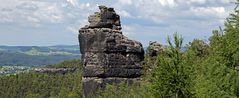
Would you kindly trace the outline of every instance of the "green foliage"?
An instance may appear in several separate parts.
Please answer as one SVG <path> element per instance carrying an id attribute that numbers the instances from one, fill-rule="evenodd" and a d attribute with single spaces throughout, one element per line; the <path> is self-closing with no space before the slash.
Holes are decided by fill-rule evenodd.
<path id="1" fill-rule="evenodd" d="M 225 29 L 220 31 L 216 30 L 215 30 L 213 35 L 210 39 L 210 48 L 211 52 L 207 64 L 211 64 L 206 68 L 209 70 L 205 71 L 210 75 L 208 75 L 211 81 L 215 84 L 218 89 L 219 87 L 218 91 L 226 93 L 225 95 L 235 96 L 239 97 L 239 69 L 238 71 L 239 63 L 239 45 L 238 47 L 239 39 L 239 10 L 235 9 L 234 13 L 230 14 L 225 23 Z M 220 80 L 218 79 L 216 78 L 220 78 Z"/>
<path id="2" fill-rule="evenodd" d="M 154 95 L 157 96 L 164 98 L 166 97 L 179 98 L 185 98 L 192 97 L 192 94 L 189 88 L 190 81 L 189 78 L 188 74 L 186 70 L 186 67 L 183 61 L 183 57 L 181 51 L 182 44 L 183 40 L 182 37 L 180 37 L 175 33 L 173 37 L 173 44 L 169 38 L 168 39 L 169 48 L 167 50 L 164 54 L 160 54 L 158 55 L 156 63 L 157 63 L 157 67 L 154 70 L 152 76 L 152 88 L 154 91 Z"/>
<path id="3" fill-rule="evenodd" d="M 209 45 L 202 40 L 194 39 L 193 41 L 189 43 L 188 48 L 188 49 L 185 54 L 192 52 L 191 53 L 193 54 L 190 54 L 196 57 L 200 57 L 201 58 L 206 56 L 209 55 Z"/>
<path id="4" fill-rule="evenodd" d="M 71 61 L 66 61 L 62 63 L 54 65 L 56 67 L 60 66 L 63 67 L 68 67 L 63 65 L 69 65 L 72 67 L 74 67 L 78 69 L 73 73 L 68 73 L 63 75 L 61 74 L 57 74 L 53 75 L 30 72 L 28 73 L 23 73 L 15 75 L 5 76 L 0 76 L 0 98 L 80 98 L 81 92 L 81 68 L 79 64 L 79 60 L 75 60 Z"/>
<path id="5" fill-rule="evenodd" d="M 155 67 L 155 63 L 156 57 L 151 57 L 151 54 L 152 50 L 148 47 L 146 51 L 143 63 L 143 69 L 144 77 L 145 79 L 151 75 L 152 71 L 152 69 L 156 68 Z"/>
<path id="6" fill-rule="evenodd" d="M 202 77 L 202 73 L 205 69 L 205 68 L 202 64 L 208 56 L 209 54 L 209 45 L 205 43 L 205 42 L 201 40 L 195 39 L 187 45 L 187 49 L 184 53 L 183 56 L 183 60 L 185 68 L 186 72 L 187 70 L 188 80 L 190 80 L 190 87 L 187 89 L 190 89 L 190 91 L 194 96 L 195 97 L 200 97 L 196 95 L 199 94 L 198 89 L 200 88 L 197 88 L 198 82 L 199 84 L 202 80 L 200 79 L 204 77 Z"/>
<path id="7" fill-rule="evenodd" d="M 68 68 L 77 68 L 81 69 L 81 61 L 76 59 L 68 61 L 66 61 L 60 62 L 62 63 L 48 65 L 45 67 L 52 68 L 65 68 L 63 67 Z"/>
<path id="8" fill-rule="evenodd" d="M 99 91 L 97 96 L 91 97 L 94 98 L 155 98 L 152 94 L 148 86 L 149 85 L 145 85 L 148 83 L 144 84 L 146 83 L 140 83 L 143 85 L 136 85 L 138 84 L 132 85 L 130 85 L 123 83 L 119 84 L 111 85 L 107 85 L 105 89 Z"/>
<path id="9" fill-rule="evenodd" d="M 225 29 L 223 30 L 216 30 L 213 32 L 213 36 L 210 39 L 210 43 L 212 50 L 212 54 L 216 55 L 221 57 L 221 62 L 225 63 L 225 65 L 229 67 L 236 68 L 238 65 L 239 67 L 239 45 L 238 47 L 239 41 L 239 10 L 237 9 L 235 9 L 234 13 L 230 14 L 230 15 L 226 20 L 225 25 Z"/>

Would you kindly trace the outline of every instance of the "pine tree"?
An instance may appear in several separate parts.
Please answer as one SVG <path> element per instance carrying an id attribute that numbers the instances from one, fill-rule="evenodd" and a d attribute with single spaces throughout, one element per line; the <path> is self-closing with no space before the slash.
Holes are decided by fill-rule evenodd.
<path id="1" fill-rule="evenodd" d="M 213 85 L 218 89 L 210 90 L 216 93 L 214 94 L 218 96 L 223 96 L 223 95 L 231 97 L 235 96 L 239 97 L 239 73 L 238 69 L 239 63 L 239 10 L 236 8 L 234 12 L 226 19 L 225 25 L 225 29 L 223 30 L 214 30 L 213 35 L 210 39 L 210 45 L 211 47 L 210 52 L 210 56 L 206 64 L 208 65 L 205 65 L 207 69 L 206 71 L 208 81 L 210 81 L 211 85 Z M 239 3 L 239 0 L 237 0 L 237 3 Z"/>
<path id="2" fill-rule="evenodd" d="M 168 40 L 168 42 L 169 46 L 165 53 L 159 54 L 157 58 L 157 66 L 154 70 L 152 74 L 152 88 L 154 91 L 156 97 L 169 98 L 167 97 L 176 98 L 188 98 L 193 96 L 191 92 L 190 91 L 189 86 L 190 82 L 189 78 L 185 65 L 183 61 L 183 57 L 181 51 L 183 39 L 180 37 L 175 33 L 173 37 L 173 44 L 169 37 Z"/>

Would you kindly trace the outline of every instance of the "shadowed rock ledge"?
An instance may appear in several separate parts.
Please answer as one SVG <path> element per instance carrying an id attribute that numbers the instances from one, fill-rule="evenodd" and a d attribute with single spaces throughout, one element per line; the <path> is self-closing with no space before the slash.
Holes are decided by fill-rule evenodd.
<path id="1" fill-rule="evenodd" d="M 120 16 L 115 12 L 113 8 L 108 8 L 104 6 L 99 6 L 100 12 L 95 12 L 95 14 L 89 16 L 88 20 L 90 24 L 84 27 L 79 30 L 79 35 L 80 51 L 82 55 L 82 63 L 84 71 L 83 72 L 83 79 L 82 77 L 83 84 L 83 98 L 88 98 L 90 94 L 94 94 L 98 88 L 99 89 L 104 88 L 106 84 L 111 84 L 123 82 L 131 84 L 132 83 L 139 80 L 141 75 L 142 75 L 141 70 L 142 69 L 141 62 L 144 58 L 144 50 L 141 43 L 137 41 L 131 40 L 126 37 L 122 34 L 120 20 Z"/>

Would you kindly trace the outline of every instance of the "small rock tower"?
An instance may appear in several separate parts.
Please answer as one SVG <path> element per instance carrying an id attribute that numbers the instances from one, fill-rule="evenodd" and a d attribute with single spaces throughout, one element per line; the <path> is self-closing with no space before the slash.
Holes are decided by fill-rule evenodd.
<path id="1" fill-rule="evenodd" d="M 82 90 L 83 88 L 83 98 L 89 98 L 89 95 L 95 94 L 96 90 L 104 88 L 108 84 L 113 84 L 122 82 L 131 84 L 132 83 L 139 80 L 141 75 L 142 75 L 141 70 L 142 69 L 141 62 L 144 58 L 144 50 L 141 43 L 137 41 L 131 40 L 126 37 L 122 34 L 120 20 L 120 16 L 115 12 L 113 8 L 109 8 L 105 6 L 99 6 L 100 12 L 95 12 L 95 14 L 88 17 L 89 24 L 79 30 L 79 35 L 80 51 L 82 55 L 83 75 L 82 81 L 83 83 Z"/>

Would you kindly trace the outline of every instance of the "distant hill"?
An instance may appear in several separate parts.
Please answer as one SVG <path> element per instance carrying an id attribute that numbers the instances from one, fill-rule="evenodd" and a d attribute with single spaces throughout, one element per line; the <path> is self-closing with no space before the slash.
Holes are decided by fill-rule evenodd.
<path id="1" fill-rule="evenodd" d="M 38 66 L 52 64 L 59 62 L 66 61 L 64 60 L 79 59 L 80 57 L 80 53 L 79 46 L 77 45 L 58 45 L 56 46 L 15 46 L 0 46 L 0 66 L 7 65 L 15 65 L 34 66 Z"/>

